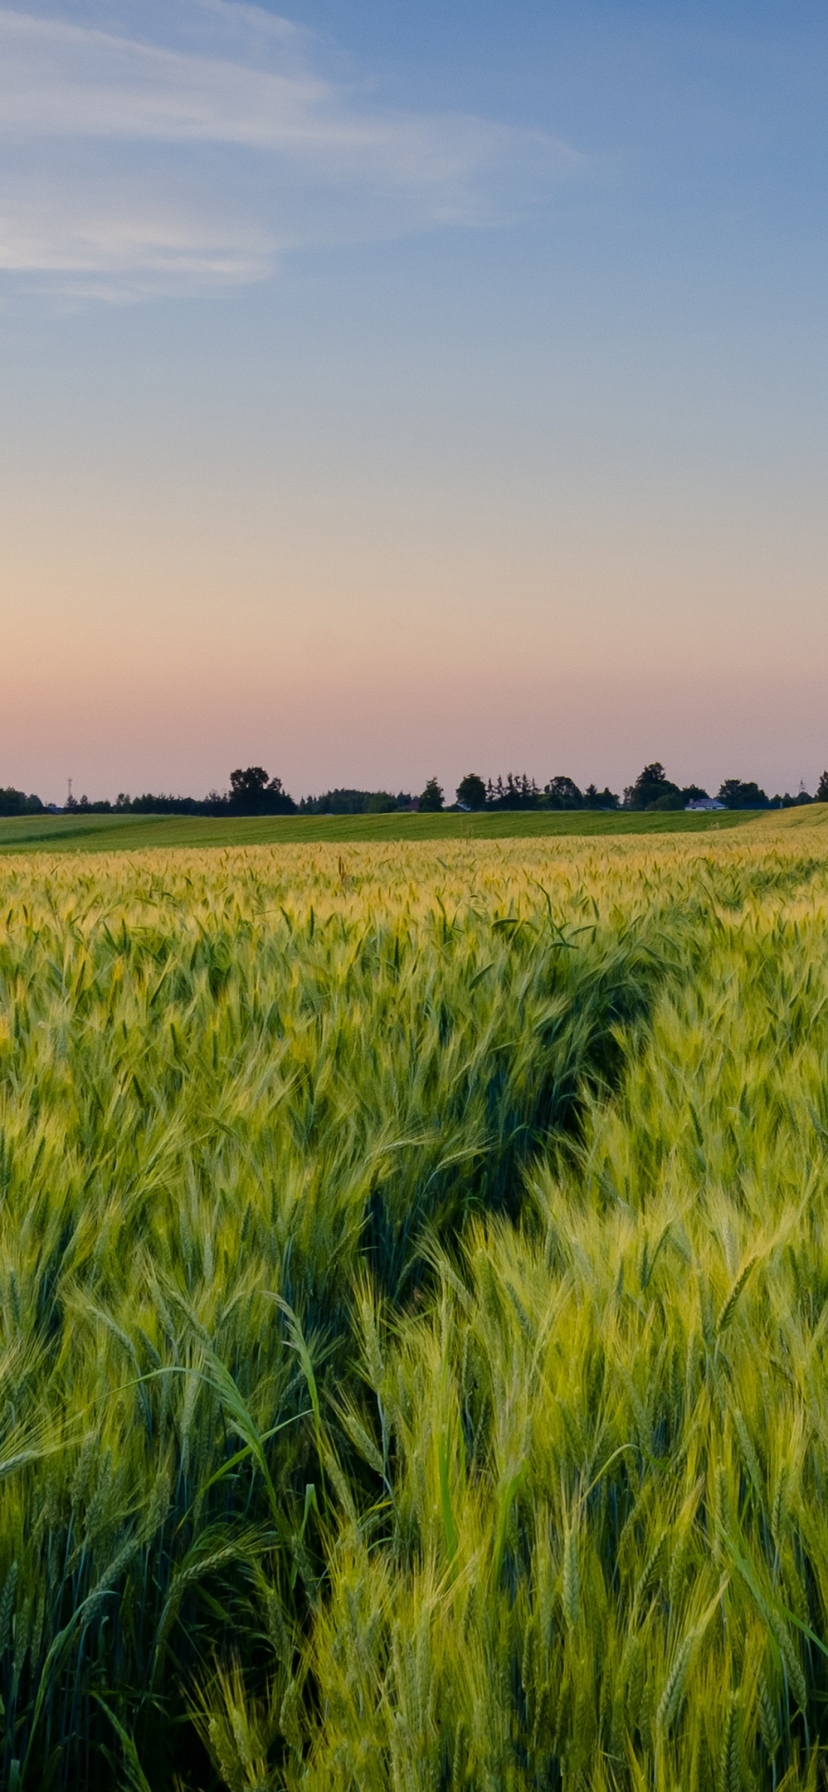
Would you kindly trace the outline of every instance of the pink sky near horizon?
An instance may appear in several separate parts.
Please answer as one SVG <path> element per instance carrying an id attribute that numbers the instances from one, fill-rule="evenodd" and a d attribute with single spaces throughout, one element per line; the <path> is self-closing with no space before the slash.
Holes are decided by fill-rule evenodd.
<path id="1" fill-rule="evenodd" d="M 66 472 L 59 487 L 0 496 L 5 549 L 0 574 L 5 649 L 0 667 L 0 762 L 3 780 L 62 802 L 68 776 L 92 798 L 151 789 L 198 795 L 225 786 L 235 764 L 262 763 L 297 795 L 340 785 L 416 789 L 435 771 L 450 794 L 463 772 L 526 771 L 543 781 L 558 771 L 621 790 L 647 759 L 661 758 L 674 778 L 713 787 L 727 776 L 755 777 L 771 791 L 815 782 L 828 756 L 820 664 L 828 646 L 821 559 L 807 543 L 787 544 L 778 520 L 708 517 L 706 529 L 688 505 L 662 508 L 657 528 L 641 502 L 622 518 L 597 497 L 594 526 L 560 492 L 532 506 L 501 489 L 497 511 L 457 480 L 458 513 L 415 479 L 404 503 L 355 479 L 350 490 L 279 501 L 277 488 L 229 492 L 215 474 L 194 492 L 170 472 L 167 490 L 111 489 L 100 465 L 85 483 Z M 783 595 L 785 583 L 796 587 L 795 616 Z"/>

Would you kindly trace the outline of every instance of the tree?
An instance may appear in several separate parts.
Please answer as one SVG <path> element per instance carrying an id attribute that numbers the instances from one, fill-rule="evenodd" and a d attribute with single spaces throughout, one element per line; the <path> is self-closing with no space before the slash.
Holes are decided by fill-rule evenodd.
<path id="1" fill-rule="evenodd" d="M 572 778 L 564 775 L 555 775 L 544 787 L 545 795 L 549 800 L 549 808 L 568 810 L 584 807 L 584 798 L 580 789 Z"/>
<path id="2" fill-rule="evenodd" d="M 444 804 L 444 793 L 435 776 L 427 781 L 425 788 L 419 799 L 419 807 L 421 811 L 434 812 L 442 811 Z"/>
<path id="3" fill-rule="evenodd" d="M 606 786 L 603 791 L 598 791 L 594 784 L 590 784 L 584 794 L 584 807 L 588 809 L 607 810 L 617 810 L 619 806 L 619 797 Z"/>
<path id="4" fill-rule="evenodd" d="M 255 797 L 262 794 L 268 785 L 268 773 L 261 767 L 249 767 L 245 770 L 236 769 L 230 776 L 231 797 Z"/>
<path id="5" fill-rule="evenodd" d="M 537 809 L 540 805 L 540 794 L 534 778 L 530 779 L 527 774 L 515 774 L 509 771 L 504 785 L 503 776 L 498 776 L 496 786 L 492 786 L 491 779 L 487 787 L 487 805 L 498 809 L 511 810 Z"/>
<path id="6" fill-rule="evenodd" d="M 652 762 L 644 767 L 633 785 L 625 789 L 624 798 L 624 807 L 636 810 L 644 810 L 664 797 L 680 795 L 679 787 L 667 778 L 663 766 L 660 762 Z"/>
<path id="7" fill-rule="evenodd" d="M 486 787 L 481 777 L 476 774 L 469 773 L 462 778 L 456 790 L 456 800 L 458 804 L 470 810 L 482 810 L 486 805 Z"/>
<path id="8" fill-rule="evenodd" d="M 268 780 L 268 774 L 260 765 L 244 769 L 238 769 L 231 773 L 228 806 L 233 813 L 250 815 L 288 813 L 296 812 L 296 804 L 284 789 L 281 779 L 277 777 Z"/>
<path id="9" fill-rule="evenodd" d="M 338 787 L 316 796 L 303 797 L 298 804 L 298 812 L 304 814 L 347 814 L 388 813 L 400 809 L 410 808 L 412 800 L 410 794 L 400 793 L 396 796 L 386 791 L 368 791 Z"/>
<path id="10" fill-rule="evenodd" d="M 821 803 L 828 803 L 828 770 L 823 770 L 817 788 L 816 794 L 814 800 Z"/>
<path id="11" fill-rule="evenodd" d="M 716 799 L 730 809 L 756 809 L 768 807 L 768 796 L 754 781 L 744 782 L 738 779 L 723 780 Z"/>
<path id="12" fill-rule="evenodd" d="M 40 798 L 35 795 L 26 796 L 24 792 L 11 787 L 0 789 L 0 815 L 9 816 L 42 812 L 43 806 Z"/>

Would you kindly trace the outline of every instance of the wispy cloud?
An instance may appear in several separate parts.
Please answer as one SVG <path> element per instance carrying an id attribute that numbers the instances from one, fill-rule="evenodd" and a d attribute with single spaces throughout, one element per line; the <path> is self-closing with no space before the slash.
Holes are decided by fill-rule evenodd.
<path id="1" fill-rule="evenodd" d="M 467 115 L 416 113 L 366 104 L 354 86 L 321 73 L 321 56 L 309 35 L 254 6 L 229 4 L 227 0 L 171 0 L 161 13 L 143 6 L 137 32 L 125 10 L 119 30 L 103 29 L 90 14 L 84 22 L 0 8 L 0 269 L 111 293 L 265 278 L 281 248 L 405 232 L 439 224 L 482 224 L 509 215 L 554 181 L 575 173 L 582 163 L 577 153 L 554 137 Z"/>

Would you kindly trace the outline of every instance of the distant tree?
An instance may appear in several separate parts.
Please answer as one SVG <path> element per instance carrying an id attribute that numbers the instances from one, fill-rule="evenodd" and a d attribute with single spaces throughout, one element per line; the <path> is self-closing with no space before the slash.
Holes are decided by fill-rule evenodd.
<path id="1" fill-rule="evenodd" d="M 729 809 L 755 809 L 769 807 L 768 797 L 755 781 L 744 782 L 738 779 L 730 779 L 723 781 L 716 798 Z"/>
<path id="2" fill-rule="evenodd" d="M 469 773 L 462 778 L 456 790 L 456 797 L 457 803 L 472 811 L 483 810 L 486 805 L 486 785 L 478 774 Z"/>
<path id="3" fill-rule="evenodd" d="M 231 773 L 228 805 L 232 813 L 249 815 L 294 813 L 297 805 L 284 789 L 281 779 L 277 777 L 269 779 L 266 771 L 260 765 L 244 769 L 238 769 Z"/>
<path id="4" fill-rule="evenodd" d="M 619 798 L 617 794 L 610 791 L 606 786 L 603 791 L 598 791 L 594 784 L 590 784 L 584 794 L 584 807 L 588 809 L 601 810 L 617 810 L 619 806 Z"/>
<path id="5" fill-rule="evenodd" d="M 424 790 L 419 799 L 419 807 L 421 811 L 434 812 L 441 811 L 444 806 L 444 793 L 435 776 L 428 780 Z"/>
<path id="6" fill-rule="evenodd" d="M 267 787 L 269 782 L 268 773 L 261 767 L 249 767 L 245 770 L 237 769 L 231 773 L 230 778 L 231 796 L 255 797 L 262 794 Z"/>
<path id="7" fill-rule="evenodd" d="M 828 803 L 828 770 L 824 770 L 820 777 L 814 800 L 821 803 Z"/>
<path id="8" fill-rule="evenodd" d="M 584 807 L 584 797 L 580 789 L 572 778 L 564 775 L 556 775 L 543 787 L 550 808 L 557 810 L 570 810 Z"/>
<path id="9" fill-rule="evenodd" d="M 776 797 L 767 805 L 771 807 L 787 808 L 806 805 L 821 799 L 817 796 L 812 798 L 801 780 L 798 792 L 794 795 L 788 792 L 781 797 Z M 742 804 L 738 806 L 755 806 Z"/>
<path id="10" fill-rule="evenodd" d="M 687 804 L 693 801 L 709 800 L 709 796 L 707 790 L 692 784 L 682 788 L 681 795 L 683 803 Z"/>
<path id="11" fill-rule="evenodd" d="M 647 812 L 679 811 L 684 809 L 685 805 L 683 794 L 679 791 L 674 792 L 668 792 L 646 805 Z"/>
<path id="12" fill-rule="evenodd" d="M 38 795 L 27 795 L 11 786 L 4 789 L 0 788 L 0 815 L 9 816 L 38 813 L 43 812 L 43 804 Z"/>
<path id="13" fill-rule="evenodd" d="M 125 798 L 125 806 L 134 813 L 151 814 L 223 815 L 228 812 L 228 798 L 216 792 L 211 792 L 206 799 L 200 800 L 189 797 L 175 797 L 170 794 L 145 793 L 132 799 Z"/>
<path id="14" fill-rule="evenodd" d="M 343 788 L 336 788 L 317 797 L 310 796 L 302 798 L 298 806 L 299 812 L 305 814 L 355 814 L 392 812 L 400 808 L 410 807 L 411 797 L 405 794 L 395 796 L 386 791 L 373 792 Z"/>
<path id="15" fill-rule="evenodd" d="M 486 791 L 487 806 L 508 810 L 537 809 L 541 803 L 541 794 L 534 778 L 530 779 L 526 774 L 516 774 L 509 772 L 504 785 L 503 777 L 499 776 L 494 787 L 489 780 Z"/>
<path id="16" fill-rule="evenodd" d="M 679 787 L 667 778 L 663 766 L 660 762 L 652 762 L 644 767 L 633 785 L 624 790 L 624 807 L 636 810 L 644 810 L 664 797 L 680 795 Z"/>
<path id="17" fill-rule="evenodd" d="M 534 809 L 539 807 L 541 793 L 533 776 L 530 780 L 525 773 L 521 775 L 519 783 L 519 796 L 518 807 L 523 808 Z"/>

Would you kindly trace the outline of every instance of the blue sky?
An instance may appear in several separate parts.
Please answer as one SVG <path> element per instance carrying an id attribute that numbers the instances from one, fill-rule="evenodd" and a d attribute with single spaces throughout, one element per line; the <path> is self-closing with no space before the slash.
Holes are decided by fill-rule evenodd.
<path id="1" fill-rule="evenodd" d="M 826 13 L 814 5 L 504 5 L 298 4 L 288 12 L 213 0 L 0 7 L 0 586 L 7 650 L 0 665 L 0 778 L 59 797 L 67 776 L 100 795 L 142 786 L 205 790 L 238 762 L 261 761 L 298 792 L 338 782 L 417 787 L 435 768 L 449 788 L 470 767 L 625 782 L 656 755 L 681 779 L 756 776 L 775 788 L 815 780 L 825 763 L 826 575 Z"/>

